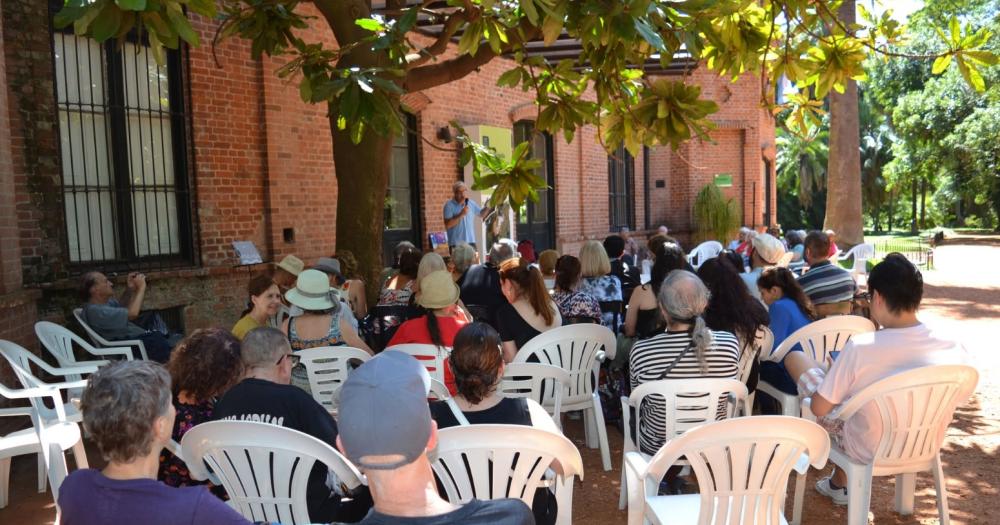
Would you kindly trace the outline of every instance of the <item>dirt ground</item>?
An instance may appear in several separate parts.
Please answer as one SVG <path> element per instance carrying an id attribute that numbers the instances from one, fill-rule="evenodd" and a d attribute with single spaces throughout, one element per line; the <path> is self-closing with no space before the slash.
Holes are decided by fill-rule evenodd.
<path id="1" fill-rule="evenodd" d="M 1000 325 L 1000 246 L 950 244 L 937 248 L 934 270 L 925 272 L 925 298 L 921 314 L 923 321 L 948 332 L 965 344 L 981 374 L 976 394 L 956 412 L 956 420 L 949 429 L 943 451 L 952 523 L 1000 523 L 1000 510 L 996 509 L 998 489 L 1000 485 L 1000 374 L 1000 354 L 991 338 Z M 584 524 L 626 523 L 626 512 L 617 510 L 623 437 L 614 427 L 608 426 L 613 471 L 602 471 L 599 452 L 584 447 L 580 421 L 566 421 L 566 433 L 580 446 L 583 453 L 585 477 L 576 487 L 573 500 L 573 522 Z M 35 491 L 34 456 L 14 458 L 11 473 L 11 504 L 0 512 L 0 525 L 23 525 L 48 524 L 55 518 L 51 496 Z M 911 516 L 897 516 L 893 509 L 893 478 L 877 478 L 874 482 L 871 508 L 876 523 L 901 524 L 929 524 L 938 522 L 932 476 L 920 473 L 917 478 L 915 513 Z M 809 474 L 803 517 L 805 524 L 840 524 L 846 522 L 845 507 L 835 506 L 812 490 L 812 483 L 830 469 L 820 473 L 814 471 Z M 96 451 L 89 449 L 89 457 L 97 459 Z"/>

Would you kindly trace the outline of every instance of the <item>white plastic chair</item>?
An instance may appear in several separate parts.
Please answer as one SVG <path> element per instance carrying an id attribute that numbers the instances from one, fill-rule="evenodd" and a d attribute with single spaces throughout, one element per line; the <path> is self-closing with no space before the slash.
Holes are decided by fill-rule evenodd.
<path id="1" fill-rule="evenodd" d="M 769 355 L 773 347 L 774 336 L 770 329 L 765 326 L 760 326 L 757 332 L 755 340 L 752 344 L 744 346 L 740 355 L 739 368 L 739 381 L 746 385 L 750 377 L 754 364 L 761 355 Z M 749 392 L 745 403 L 738 407 L 739 414 L 743 416 L 751 415 L 755 397 L 755 392 Z"/>
<path id="2" fill-rule="evenodd" d="M 53 383 L 47 383 L 38 378 L 32 371 L 32 364 L 51 375 L 67 377 L 79 377 L 97 372 L 98 366 L 91 364 L 82 364 L 70 367 L 53 367 L 37 356 L 20 346 L 11 342 L 0 340 L 0 352 L 14 371 L 16 376 L 25 388 L 45 387 L 68 391 L 69 393 L 82 391 L 86 386 L 87 381 L 82 379 Z M 39 411 L 40 416 L 47 421 L 57 420 L 63 413 L 69 422 L 78 422 L 82 420 L 82 415 L 72 401 L 67 402 L 61 401 L 56 407 L 50 408 L 39 402 L 34 408 Z"/>
<path id="3" fill-rule="evenodd" d="M 40 321 L 35 324 L 35 332 L 43 346 L 54 356 L 61 367 L 91 366 L 98 367 L 106 365 L 110 362 L 104 359 L 85 361 L 77 361 L 74 351 L 74 344 L 85 350 L 88 354 L 99 357 L 106 357 L 115 356 L 122 357 L 126 360 L 132 360 L 132 349 L 127 347 L 115 348 L 96 348 L 63 326 L 45 321 Z M 82 375 L 76 374 L 67 375 L 67 380 L 74 381 L 82 379 Z M 78 389 L 69 393 L 71 396 L 78 397 L 83 389 Z"/>
<path id="4" fill-rule="evenodd" d="M 691 379 L 666 379 L 645 383 L 634 389 L 629 397 L 621 397 L 624 434 L 623 465 L 627 454 L 634 452 L 642 453 L 644 442 L 641 430 L 644 424 L 641 407 L 648 396 L 655 395 L 662 400 L 663 413 L 657 419 L 663 418 L 665 433 L 665 441 L 669 441 L 693 428 L 715 421 L 721 400 L 726 403 L 725 418 L 735 417 L 737 407 L 745 404 L 747 397 L 747 387 L 736 379 L 704 378 L 693 378 Z M 622 483 L 620 492 L 619 509 L 626 509 L 627 480 L 623 466 Z M 632 439 L 631 414 L 633 409 L 635 413 L 636 442 Z"/>
<path id="5" fill-rule="evenodd" d="M 724 249 L 723 245 L 717 241 L 705 241 L 693 249 L 688 255 L 688 260 L 692 267 L 697 269 L 709 259 L 717 257 Z"/>
<path id="6" fill-rule="evenodd" d="M 450 398 L 451 394 L 446 385 L 438 380 L 431 379 L 431 385 L 428 398 L 442 401 Z"/>
<path id="7" fill-rule="evenodd" d="M 560 434 L 533 427 L 517 425 L 478 424 L 446 428 L 438 432 L 437 458 L 431 465 L 444 488 L 448 499 L 451 503 L 464 503 L 474 498 L 484 499 L 519 498 L 531 507 L 536 488 L 544 487 L 554 489 L 558 506 L 557 524 L 572 524 L 572 504 L 573 478 L 583 479 L 583 465 L 579 450 L 565 437 Z"/>
<path id="8" fill-rule="evenodd" d="M 668 442 L 648 461 L 636 451 L 625 455 L 625 473 L 629 481 L 628 524 L 652 523 L 659 524 L 758 524 L 777 525 L 786 523 L 783 512 L 789 474 L 793 468 L 799 472 L 806 472 L 810 465 L 820 469 L 826 464 L 830 448 L 829 437 L 824 429 L 811 421 L 783 416 L 756 416 L 709 423 L 691 430 Z M 669 468 L 682 457 L 686 457 L 697 479 L 700 494 L 669 496 L 657 496 L 659 484 Z"/>
<path id="9" fill-rule="evenodd" d="M 347 378 L 351 370 L 351 361 L 358 361 L 365 362 L 372 357 L 368 352 L 357 348 L 344 346 L 329 346 L 312 348 L 294 352 L 305 367 L 313 398 L 333 415 L 337 410 L 336 400 L 341 385 Z"/>
<path id="10" fill-rule="evenodd" d="M 291 317 L 291 312 L 290 307 L 284 304 L 281 304 L 276 314 L 267 320 L 267 326 L 280 329 L 287 318 Z"/>
<path id="11" fill-rule="evenodd" d="M 417 359 L 427 370 L 432 379 L 445 383 L 444 373 L 445 361 L 450 354 L 452 348 L 446 347 L 441 347 L 431 344 L 401 344 L 388 347 L 384 350 L 394 350 L 406 353 Z"/>
<path id="12" fill-rule="evenodd" d="M 83 308 L 75 308 L 73 311 L 74 316 L 77 321 L 84 329 L 93 344 L 100 347 L 109 348 L 133 347 L 138 348 L 141 357 L 144 361 L 149 359 L 143 342 L 139 339 L 110 341 L 103 337 L 93 329 L 83 320 Z"/>
<path id="13" fill-rule="evenodd" d="M 72 450 L 77 468 L 88 468 L 88 463 L 79 428 L 75 422 L 70 421 L 60 392 L 67 384 L 48 385 L 24 375 L 12 356 L 27 351 L 12 342 L 0 340 L 0 350 L 10 363 L 24 388 L 12 389 L 0 384 L 0 397 L 10 400 L 17 399 L 28 399 L 31 407 L 21 407 L 0 409 L 0 416 L 30 416 L 33 428 L 17 431 L 0 437 L 0 509 L 8 504 L 9 476 L 11 457 L 34 453 L 38 453 L 38 492 L 45 492 L 47 482 L 52 488 L 54 501 L 58 501 L 58 490 L 68 471 L 64 451 Z M 43 401 L 47 397 L 54 408 L 48 409 Z"/>
<path id="14" fill-rule="evenodd" d="M 839 256 L 837 260 L 844 261 L 853 257 L 853 264 L 851 273 L 860 286 L 861 277 L 864 276 L 866 283 L 867 275 L 867 262 L 875 257 L 875 249 L 872 244 L 862 243 L 853 247 L 847 252 Z"/>
<path id="15" fill-rule="evenodd" d="M 584 410 L 586 443 L 589 448 L 600 448 L 604 471 L 611 471 L 610 452 L 600 399 L 596 390 L 600 364 L 605 358 L 613 359 L 616 348 L 615 336 L 609 329 L 600 325 L 577 324 L 564 326 L 547 331 L 528 341 L 516 354 L 513 363 L 526 363 L 533 356 L 537 357 L 538 362 L 563 368 L 569 375 L 562 403 L 562 411 Z"/>
<path id="16" fill-rule="evenodd" d="M 762 353 L 761 360 L 771 360 L 777 362 L 783 359 L 795 344 L 800 344 L 805 355 L 813 359 L 825 370 L 828 366 L 828 359 L 830 352 L 842 350 L 852 336 L 861 333 L 873 332 L 876 328 L 871 321 L 859 316 L 844 315 L 829 317 L 809 324 L 798 330 L 785 339 L 770 355 Z M 757 386 L 757 390 L 767 394 L 776 400 L 781 406 L 783 415 L 800 416 L 799 398 L 794 395 L 787 394 L 762 379 Z"/>
<path id="17" fill-rule="evenodd" d="M 562 400 L 566 387 L 570 381 L 570 374 L 564 369 L 556 366 L 537 363 L 520 363 L 516 362 L 505 365 L 504 375 L 498 388 L 498 393 L 504 397 L 518 398 L 525 397 L 533 400 L 543 406 L 555 422 L 557 428 L 561 429 Z"/>
<path id="18" fill-rule="evenodd" d="M 195 426 L 184 435 L 181 441 L 182 454 L 193 478 L 198 480 L 217 479 L 225 488 L 230 498 L 229 504 L 250 521 L 278 522 L 290 525 L 311 523 L 306 500 L 306 488 L 313 465 L 318 462 L 326 465 L 341 483 L 352 489 L 364 484 L 363 477 L 353 465 L 330 445 L 299 431 L 264 423 L 237 421 L 214 421 Z"/>
<path id="19" fill-rule="evenodd" d="M 873 462 L 866 464 L 857 463 L 835 444 L 830 452 L 830 460 L 845 471 L 848 477 L 848 525 L 863 525 L 867 522 L 873 476 L 896 476 L 895 493 L 895 508 L 901 515 L 913 514 L 915 479 L 916 472 L 932 471 L 934 478 L 940 524 L 946 525 L 950 522 L 947 498 L 947 489 L 939 452 L 956 407 L 971 395 L 978 381 L 978 372 L 974 367 L 959 365 L 939 365 L 918 368 L 896 374 L 873 384 L 861 391 L 831 413 L 830 417 L 846 421 L 862 410 L 875 412 L 883 423 L 881 436 L 877 445 Z M 797 483 L 796 491 L 803 490 L 804 483 Z"/>

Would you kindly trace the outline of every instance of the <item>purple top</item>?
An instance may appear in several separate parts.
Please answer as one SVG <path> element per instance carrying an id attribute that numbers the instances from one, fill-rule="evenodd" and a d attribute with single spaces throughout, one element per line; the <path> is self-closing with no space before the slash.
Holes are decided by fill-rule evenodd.
<path id="1" fill-rule="evenodd" d="M 234 524 L 245 525 L 250 523 L 238 513 L 213 495 L 203 486 L 174 488 L 152 479 L 117 480 L 108 478 L 96 469 L 80 469 L 69 474 L 60 487 L 59 500 L 63 525 L 98 525 L 126 523 L 140 523 L 144 525 L 225 525 Z"/>

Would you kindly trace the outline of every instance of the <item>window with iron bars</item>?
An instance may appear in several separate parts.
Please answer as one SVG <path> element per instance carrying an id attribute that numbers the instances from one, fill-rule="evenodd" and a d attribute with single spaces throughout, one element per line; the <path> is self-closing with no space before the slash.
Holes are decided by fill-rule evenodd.
<path id="1" fill-rule="evenodd" d="M 634 159 L 624 146 L 620 146 L 613 155 L 608 157 L 610 231 L 617 232 L 626 227 L 631 230 L 635 230 L 634 193 Z"/>
<path id="2" fill-rule="evenodd" d="M 61 151 L 63 200 L 70 267 L 80 271 L 96 266 L 108 271 L 145 270 L 192 265 L 193 256 L 186 134 L 188 121 L 185 109 L 181 53 L 169 50 L 165 64 L 158 66 L 148 46 L 133 38 L 119 45 L 111 41 L 105 44 L 67 32 L 52 32 Z"/>

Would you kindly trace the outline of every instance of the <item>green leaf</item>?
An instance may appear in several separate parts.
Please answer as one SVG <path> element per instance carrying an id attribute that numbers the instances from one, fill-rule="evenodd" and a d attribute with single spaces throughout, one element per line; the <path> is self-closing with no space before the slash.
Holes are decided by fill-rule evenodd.
<path id="1" fill-rule="evenodd" d="M 199 46 L 199 39 L 197 34 L 193 29 L 185 15 L 178 4 L 167 4 L 166 14 L 178 36 L 192 46 Z"/>
<path id="2" fill-rule="evenodd" d="M 364 18 L 355 20 L 355 24 L 360 27 L 368 31 L 375 32 L 379 32 L 385 29 L 385 25 L 381 21 L 370 18 Z"/>
<path id="3" fill-rule="evenodd" d="M 188 7 L 189 5 L 189 10 L 208 18 L 215 18 L 217 13 L 215 0 L 189 0 Z"/>
<path id="4" fill-rule="evenodd" d="M 545 45 L 551 45 L 558 39 L 563 27 L 563 20 L 560 18 L 556 18 L 552 16 L 547 16 L 542 27 L 542 31 Z"/>
<path id="5" fill-rule="evenodd" d="M 301 99 L 305 102 L 308 103 L 312 102 L 312 89 L 310 79 L 304 76 L 300 83 L 299 90 Z"/>
<path id="6" fill-rule="evenodd" d="M 947 69 L 952 57 L 950 53 L 937 57 L 933 64 L 932 70 L 932 74 L 936 75 L 940 74 Z"/>
<path id="7" fill-rule="evenodd" d="M 147 0 L 115 0 L 116 5 L 123 10 L 130 11 L 142 11 L 146 9 L 147 4 Z"/>
<path id="8" fill-rule="evenodd" d="M 634 22 L 635 28 L 642 37 L 647 42 L 658 51 L 665 52 L 667 51 L 666 47 L 662 38 L 644 19 L 636 18 Z"/>
<path id="9" fill-rule="evenodd" d="M 73 23 L 88 12 L 88 8 L 84 6 L 73 6 L 67 5 L 56 14 L 53 22 L 56 29 L 62 29 Z"/>
<path id="10" fill-rule="evenodd" d="M 503 73 L 498 79 L 496 85 L 502 87 L 515 87 L 520 81 L 522 77 L 522 71 L 520 67 L 516 67 Z"/>
<path id="11" fill-rule="evenodd" d="M 952 16 L 949 23 L 950 27 L 951 39 L 953 43 L 959 43 L 961 40 L 961 36 L 960 25 L 957 17 Z"/>
<path id="12" fill-rule="evenodd" d="M 117 33 L 121 20 L 121 11 L 114 7 L 113 5 L 107 4 L 100 12 L 94 20 L 91 29 L 91 36 L 99 42 L 103 42 Z"/>
<path id="13" fill-rule="evenodd" d="M 520 6 L 525 15 L 529 21 L 532 25 L 537 26 L 539 19 L 538 13 L 537 9 L 534 4 L 534 0 L 520 0 Z"/>

